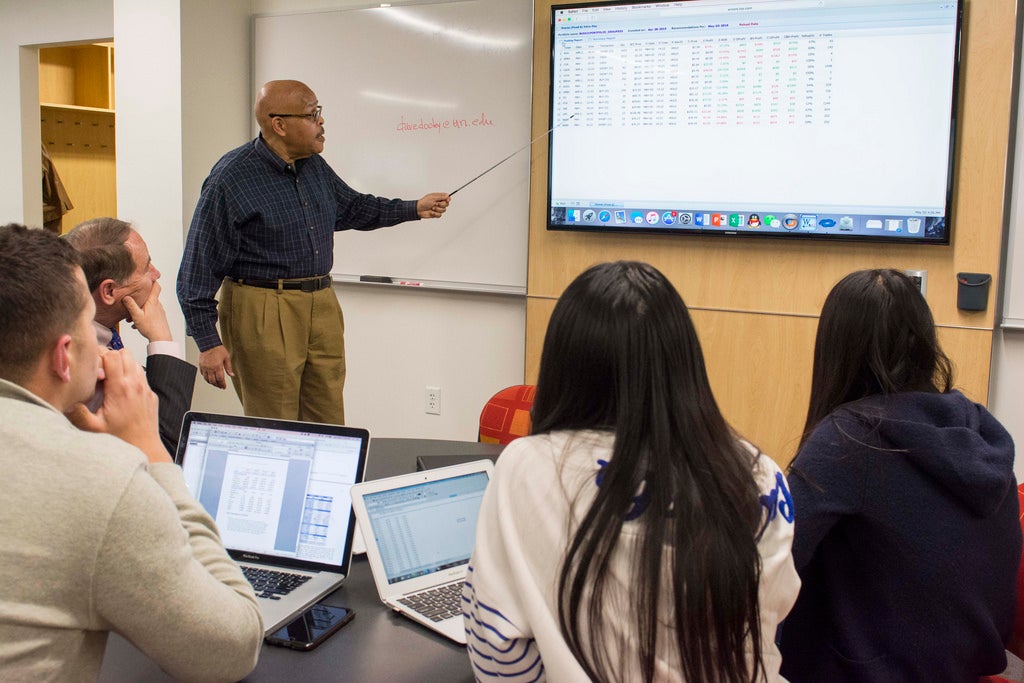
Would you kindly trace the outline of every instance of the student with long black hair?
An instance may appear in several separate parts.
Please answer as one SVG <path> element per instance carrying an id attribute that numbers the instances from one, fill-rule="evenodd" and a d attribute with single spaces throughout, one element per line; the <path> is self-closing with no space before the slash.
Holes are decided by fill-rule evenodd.
<path id="1" fill-rule="evenodd" d="M 978 681 L 979 675 L 1001 672 L 1006 664 L 1004 645 L 1013 624 L 1015 578 L 1022 551 L 1011 437 L 987 410 L 953 389 L 952 366 L 937 342 L 934 322 L 925 299 L 907 276 L 896 270 L 862 270 L 844 277 L 828 295 L 821 313 L 814 354 L 811 394 L 804 436 L 789 473 L 797 522 L 793 553 L 803 584 L 797 603 L 782 629 L 783 674 L 793 683 Z"/>
<path id="2" fill-rule="evenodd" d="M 483 503 L 464 597 L 469 655 L 478 680 L 745 682 L 777 679 L 779 657 L 773 642 L 777 625 L 793 604 L 799 587 L 791 556 L 793 509 L 784 477 L 772 460 L 732 432 L 719 410 L 710 388 L 697 335 L 682 299 L 665 277 L 652 266 L 632 261 L 594 265 L 570 284 L 555 307 L 543 346 L 531 436 L 516 440 L 504 450 Z"/>

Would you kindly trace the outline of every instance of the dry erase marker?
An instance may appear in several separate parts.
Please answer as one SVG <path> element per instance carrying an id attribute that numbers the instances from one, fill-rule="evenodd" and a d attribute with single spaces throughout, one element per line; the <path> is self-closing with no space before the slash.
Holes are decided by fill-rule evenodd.
<path id="1" fill-rule="evenodd" d="M 403 281 L 405 280 L 397 282 L 399 285 L 408 286 L 421 286 L 422 284 L 421 282 L 411 281 Z"/>

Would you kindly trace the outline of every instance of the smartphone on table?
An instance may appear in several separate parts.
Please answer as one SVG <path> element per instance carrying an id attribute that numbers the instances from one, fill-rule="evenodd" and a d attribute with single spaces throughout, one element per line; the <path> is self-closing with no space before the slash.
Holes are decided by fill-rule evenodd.
<path id="1" fill-rule="evenodd" d="M 305 611 L 290 623 L 266 637 L 266 642 L 270 644 L 305 651 L 313 650 L 331 635 L 353 619 L 355 613 L 351 609 L 320 604 L 315 604 Z"/>

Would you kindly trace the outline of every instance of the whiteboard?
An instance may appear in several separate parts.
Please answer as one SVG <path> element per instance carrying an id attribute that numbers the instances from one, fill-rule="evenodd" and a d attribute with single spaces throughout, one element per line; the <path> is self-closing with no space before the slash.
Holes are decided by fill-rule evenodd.
<path id="1" fill-rule="evenodd" d="M 1007 258 L 1004 285 L 1004 305 L 1002 327 L 1024 329 L 1024 236 L 1024 209 L 1019 205 L 1024 203 L 1024 191 L 1019 187 L 1021 180 L 1015 179 L 1015 188 L 1013 218 L 1011 225 L 1007 250 Z M 1017 156 L 1019 160 L 1024 161 L 1024 156 Z M 1017 134 L 1024 133 L 1024 129 Z"/>
<path id="2" fill-rule="evenodd" d="M 1022 101 L 1018 106 L 1018 114 L 1016 138 L 1016 148 L 1014 154 L 1014 170 L 1011 199 L 1011 209 L 1003 286 L 1003 312 L 1002 327 L 1024 329 L 1024 107 L 1024 88 L 1020 88 L 1020 94 Z"/>
<path id="3" fill-rule="evenodd" d="M 1003 283 L 1003 310 L 1002 327 L 1024 329 L 1024 88 L 1018 87 L 1018 99 L 1015 148 L 1013 152 L 1013 177 L 1010 201 L 1011 206 Z M 1016 77 L 1020 78 L 1024 71 L 1019 64 Z"/>
<path id="4" fill-rule="evenodd" d="M 326 141 L 323 156 L 343 179 L 358 192 L 413 200 L 433 191 L 450 192 L 530 142 L 532 67 L 532 0 L 474 0 L 409 6 L 254 17 L 254 91 L 271 79 L 297 79 L 308 84 L 324 107 Z M 332 271 L 339 280 L 368 275 L 410 280 L 472 284 L 522 287 L 526 285 L 529 196 L 529 149 L 524 150 L 457 193 L 443 219 L 410 222 L 370 232 L 346 231 L 335 233 L 335 261 Z"/>

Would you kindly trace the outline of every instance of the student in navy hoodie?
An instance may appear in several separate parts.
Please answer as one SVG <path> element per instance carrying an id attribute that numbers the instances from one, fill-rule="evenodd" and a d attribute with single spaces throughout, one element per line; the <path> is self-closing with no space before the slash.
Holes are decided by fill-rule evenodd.
<path id="1" fill-rule="evenodd" d="M 793 556 L 803 584 L 796 605 L 781 628 L 782 673 L 793 683 L 978 681 L 979 675 L 1002 672 L 1006 665 L 1004 646 L 1013 625 L 1015 578 L 1021 555 L 1021 534 L 1013 469 L 1014 447 L 1010 435 L 986 409 L 952 388 L 952 366 L 937 343 L 934 322 L 925 300 L 907 276 L 896 270 L 864 270 L 847 275 L 828 295 L 820 317 L 815 347 L 811 395 L 804 435 L 789 476 L 796 518 Z"/>

